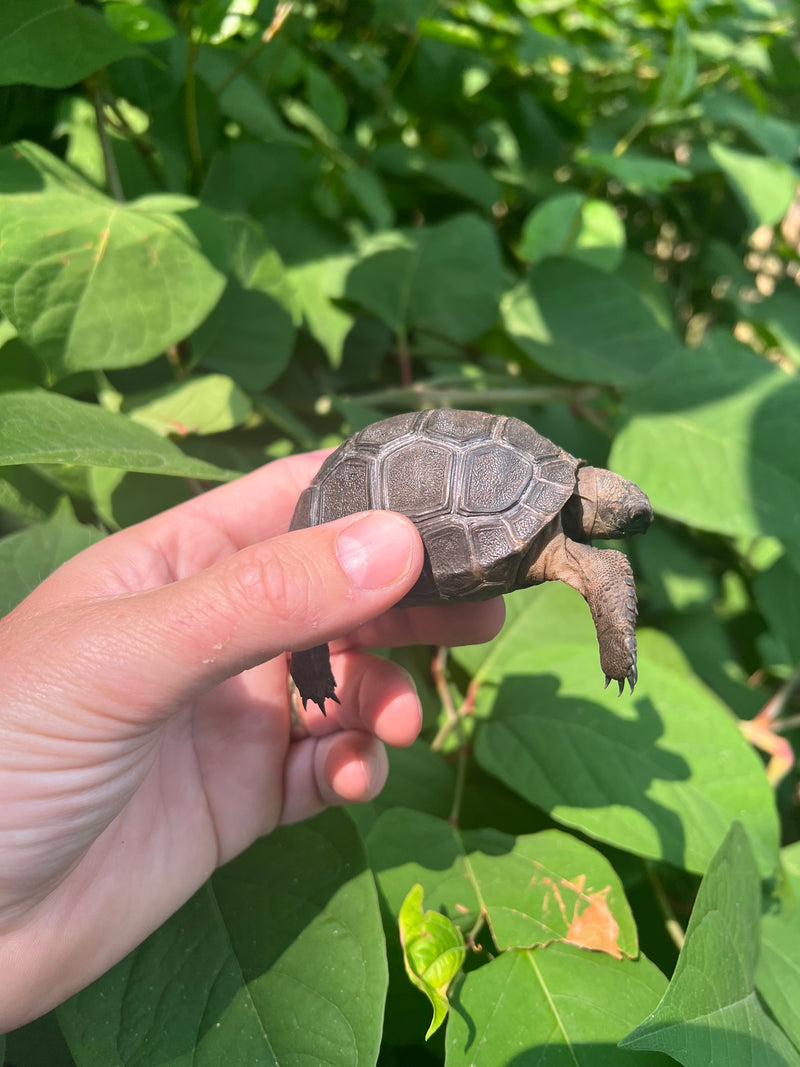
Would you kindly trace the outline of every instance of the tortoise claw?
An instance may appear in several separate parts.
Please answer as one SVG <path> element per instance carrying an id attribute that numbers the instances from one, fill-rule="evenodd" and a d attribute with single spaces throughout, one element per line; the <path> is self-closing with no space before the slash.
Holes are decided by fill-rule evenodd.
<path id="1" fill-rule="evenodd" d="M 605 679 L 604 689 L 607 689 L 609 685 L 612 680 L 610 676 L 606 674 Z"/>

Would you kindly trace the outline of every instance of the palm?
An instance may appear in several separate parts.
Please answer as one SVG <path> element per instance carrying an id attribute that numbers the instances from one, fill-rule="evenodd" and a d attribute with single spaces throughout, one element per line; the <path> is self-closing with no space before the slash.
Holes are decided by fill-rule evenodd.
<path id="1" fill-rule="evenodd" d="M 31 930 L 22 951 L 52 954 L 38 967 L 50 975 L 52 1003 L 104 970 L 179 907 L 217 867 L 279 823 L 307 818 L 331 804 L 367 798 L 386 776 L 382 742 L 409 745 L 420 727 L 420 708 L 412 683 L 395 664 L 366 655 L 359 647 L 436 640 L 451 644 L 482 640 L 497 630 L 503 614 L 499 603 L 448 609 L 385 610 L 413 581 L 422 562 L 421 545 L 413 538 L 416 567 L 398 591 L 363 594 L 378 610 L 359 607 L 333 554 L 334 527 L 284 536 L 299 492 L 319 467 L 318 454 L 281 461 L 101 542 L 69 562 L 34 591 L 1 625 L 9 731 L 0 752 L 0 871 L 13 872 L 0 880 L 0 928 Z M 292 730 L 284 648 L 312 645 L 319 626 L 352 634 L 336 644 L 333 662 L 342 702 L 325 719 L 315 708 Z M 58 951 L 38 927 L 40 904 L 46 929 L 59 929 Z M 18 863 L 17 826 L 25 826 L 25 864 Z M 275 565 L 295 578 L 272 588 Z M 85 946 L 86 959 L 76 961 L 74 945 Z"/>

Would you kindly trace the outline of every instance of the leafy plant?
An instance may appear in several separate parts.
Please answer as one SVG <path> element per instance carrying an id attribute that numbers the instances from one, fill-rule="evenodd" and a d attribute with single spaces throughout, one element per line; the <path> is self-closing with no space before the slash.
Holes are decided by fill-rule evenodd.
<path id="1" fill-rule="evenodd" d="M 392 755 L 389 785 L 374 804 L 272 834 L 225 868 L 135 952 L 53 1014 L 7 1037 L 8 1064 L 367 1063 L 780 1065 L 800 1064 L 798 729 L 800 558 L 800 333 L 797 13 L 784 0 L 615 0 L 274 4 L 266 0 L 5 0 L 0 17 L 0 588 L 8 610 L 57 564 L 103 535 L 282 454 L 329 443 L 392 411 L 447 404 L 521 416 L 573 453 L 635 479 L 650 495 L 659 519 L 632 551 L 640 589 L 640 685 L 629 701 L 602 692 L 589 614 L 570 590 L 549 586 L 510 596 L 506 629 L 487 646 L 396 653 L 416 677 L 426 710 L 422 741 Z M 407 978 L 428 966 L 418 939 L 441 937 L 449 969 L 428 977 L 445 1026 L 425 1044 L 431 1008 Z"/>

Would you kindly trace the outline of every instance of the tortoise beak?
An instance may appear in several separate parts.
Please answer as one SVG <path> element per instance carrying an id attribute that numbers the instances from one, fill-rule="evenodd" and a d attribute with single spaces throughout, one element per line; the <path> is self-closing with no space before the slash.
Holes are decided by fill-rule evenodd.
<path id="1" fill-rule="evenodd" d="M 636 534 L 645 533 L 653 521 L 653 510 L 647 497 L 643 493 L 644 501 L 638 501 L 635 507 L 630 511 L 628 521 L 626 524 L 626 532 L 629 534 Z"/>

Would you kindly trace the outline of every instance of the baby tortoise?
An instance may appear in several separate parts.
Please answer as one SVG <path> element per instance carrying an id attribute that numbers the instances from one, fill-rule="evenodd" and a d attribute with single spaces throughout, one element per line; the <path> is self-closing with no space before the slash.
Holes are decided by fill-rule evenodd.
<path id="1" fill-rule="evenodd" d="M 327 459 L 298 502 L 290 528 L 312 527 L 363 510 L 385 509 L 406 514 L 419 529 L 425 548 L 425 561 L 419 580 L 399 604 L 417 606 L 485 599 L 547 581 L 560 580 L 576 589 L 586 599 L 594 620 L 606 684 L 615 678 L 621 695 L 626 678 L 632 692 L 637 679 L 635 583 L 627 557 L 619 551 L 598 549 L 587 543 L 594 538 L 616 538 L 646 531 L 654 516 L 647 496 L 633 483 L 609 471 L 588 466 L 516 418 L 464 410 L 439 409 L 398 415 L 375 423 L 352 435 Z M 310 700 L 324 711 L 325 699 L 337 700 L 327 644 L 291 654 L 291 673 L 304 705 Z"/>

